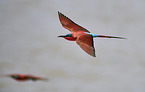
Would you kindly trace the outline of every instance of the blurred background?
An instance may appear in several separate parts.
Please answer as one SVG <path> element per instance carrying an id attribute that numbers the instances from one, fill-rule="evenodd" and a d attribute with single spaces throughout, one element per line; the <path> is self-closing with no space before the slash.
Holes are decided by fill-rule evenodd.
<path id="1" fill-rule="evenodd" d="M 145 0 L 0 0 L 0 75 L 16 73 L 29 74 L 45 77 L 50 80 L 47 82 L 40 81 L 34 82 L 30 81 L 26 82 L 18 82 L 10 78 L 0 78 L 0 92 L 145 92 L 145 34 Z M 56 37 L 59 35 L 70 33 L 70 32 L 62 27 L 58 18 L 57 11 L 59 11 L 70 18 L 78 24 L 89 30 L 92 33 L 97 34 L 119 36 L 127 38 L 127 40 L 111 39 L 95 38 L 94 40 L 96 51 L 96 58 L 92 57 L 85 53 L 75 42 L 71 42 L 61 38 Z"/>

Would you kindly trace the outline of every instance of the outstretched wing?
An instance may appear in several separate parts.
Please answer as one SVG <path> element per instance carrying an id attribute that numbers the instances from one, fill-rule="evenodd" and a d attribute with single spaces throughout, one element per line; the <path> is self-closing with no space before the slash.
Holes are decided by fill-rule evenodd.
<path id="1" fill-rule="evenodd" d="M 71 31 L 71 32 L 75 32 L 79 31 L 90 32 L 88 30 L 80 26 L 67 17 L 63 14 L 59 12 L 58 11 L 59 18 L 61 23 L 63 27 Z"/>
<path id="2" fill-rule="evenodd" d="M 96 57 L 95 52 L 93 40 L 93 37 L 91 35 L 87 34 L 79 36 L 78 36 L 76 41 L 77 43 L 85 52 L 94 57 Z"/>

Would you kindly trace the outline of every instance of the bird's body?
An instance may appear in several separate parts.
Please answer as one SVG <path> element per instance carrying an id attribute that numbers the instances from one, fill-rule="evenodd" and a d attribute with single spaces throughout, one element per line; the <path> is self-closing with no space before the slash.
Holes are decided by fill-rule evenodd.
<path id="1" fill-rule="evenodd" d="M 95 53 L 93 38 L 98 37 L 109 38 L 113 38 L 126 39 L 121 37 L 108 36 L 100 35 L 96 35 L 91 33 L 86 29 L 80 26 L 67 17 L 63 14 L 59 12 L 58 11 L 59 18 L 61 23 L 63 27 L 71 31 L 71 34 L 61 35 L 57 37 L 62 37 L 66 39 L 67 40 L 72 41 L 76 41 L 76 42 L 85 52 L 94 57 L 96 56 Z"/>
<path id="2" fill-rule="evenodd" d="M 30 80 L 34 81 L 41 80 L 48 80 L 46 78 L 42 78 L 42 77 L 35 76 L 28 74 L 5 74 L 7 75 L 2 75 L 0 76 L 7 77 L 5 76 L 10 77 L 18 81 L 26 81 Z"/>

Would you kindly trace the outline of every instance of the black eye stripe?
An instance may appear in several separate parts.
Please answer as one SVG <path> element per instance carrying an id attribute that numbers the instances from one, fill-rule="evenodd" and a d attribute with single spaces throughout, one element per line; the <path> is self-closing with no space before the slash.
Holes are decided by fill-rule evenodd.
<path id="1" fill-rule="evenodd" d="M 12 76 L 12 77 L 17 79 L 21 77 L 18 76 Z"/>
<path id="2" fill-rule="evenodd" d="M 72 37 L 72 34 L 67 34 L 66 37 Z"/>

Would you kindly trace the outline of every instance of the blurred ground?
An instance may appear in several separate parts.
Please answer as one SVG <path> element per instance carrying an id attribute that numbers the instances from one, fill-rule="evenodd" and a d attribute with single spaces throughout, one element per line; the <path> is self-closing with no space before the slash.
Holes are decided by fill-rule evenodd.
<path id="1" fill-rule="evenodd" d="M 0 0 L 0 74 L 18 73 L 31 74 L 45 77 L 49 78 L 49 82 L 40 82 L 42 81 L 34 82 L 18 82 L 12 79 L 8 78 L 0 78 L 0 92 L 145 92 L 145 57 L 144 59 L 145 51 L 144 35 L 145 33 L 145 0 L 77 0 Z M 58 17 L 57 13 L 59 11 L 61 12 L 70 18 L 78 24 L 86 28 L 91 32 L 95 34 L 104 34 L 109 35 L 120 36 L 128 38 L 127 40 L 107 39 L 102 39 L 98 38 L 94 39 L 97 57 L 94 58 L 85 53 L 75 42 L 70 42 L 65 40 L 61 38 L 57 38 L 58 35 L 69 33 L 69 31 L 63 28 L 60 23 Z"/>

